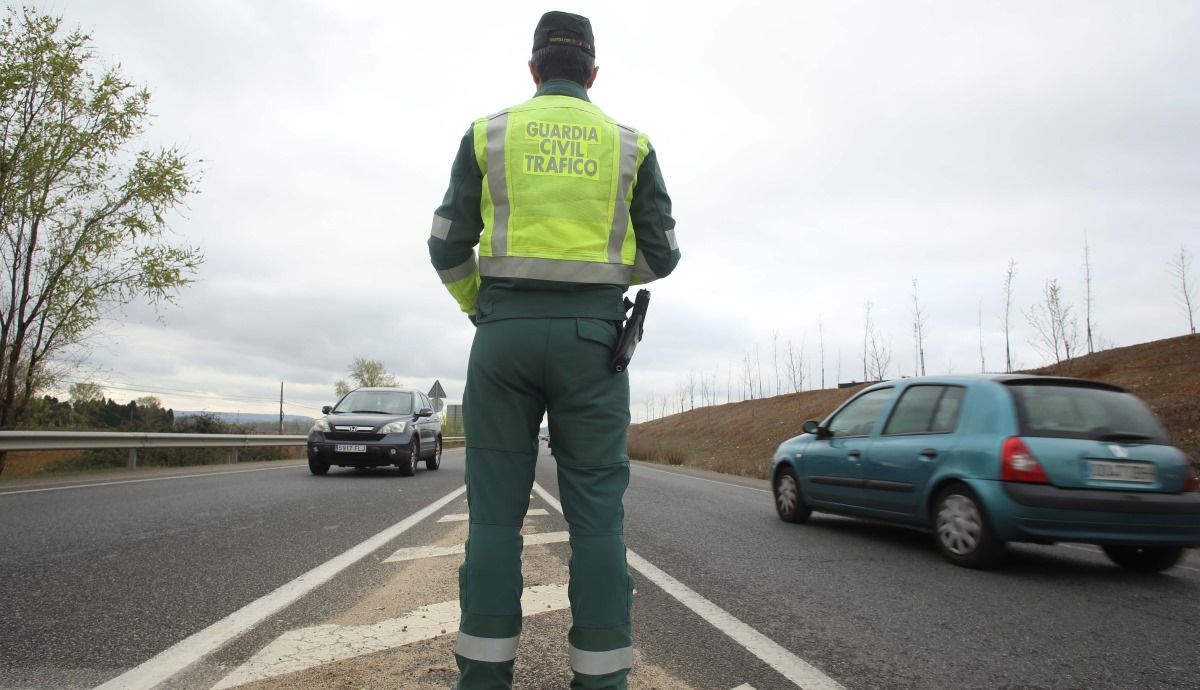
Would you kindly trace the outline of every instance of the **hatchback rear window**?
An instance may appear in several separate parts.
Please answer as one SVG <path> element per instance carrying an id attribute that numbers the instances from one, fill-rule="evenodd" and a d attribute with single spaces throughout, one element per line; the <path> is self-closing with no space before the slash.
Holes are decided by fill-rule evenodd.
<path id="1" fill-rule="evenodd" d="M 1171 445 L 1168 435 L 1147 405 L 1133 395 L 1120 391 L 1083 385 L 1068 385 L 1018 381 L 1006 384 L 1016 403 L 1021 436 L 1075 438 L 1114 442 L 1134 442 Z"/>

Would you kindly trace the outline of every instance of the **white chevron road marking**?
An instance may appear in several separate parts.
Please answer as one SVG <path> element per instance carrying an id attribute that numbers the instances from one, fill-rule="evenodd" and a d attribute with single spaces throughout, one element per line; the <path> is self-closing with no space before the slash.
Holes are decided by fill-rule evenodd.
<path id="1" fill-rule="evenodd" d="M 454 600 L 421 607 L 404 616 L 369 625 L 345 626 L 328 624 L 293 630 L 283 634 L 214 686 L 212 690 L 223 690 L 254 681 L 300 671 L 324 664 L 382 651 L 457 632 L 460 613 L 458 600 Z M 568 608 L 567 585 L 541 585 L 525 588 L 522 597 L 522 607 L 526 617 Z"/>
<path id="2" fill-rule="evenodd" d="M 430 546 L 401 548 L 382 562 L 401 562 L 429 558 L 463 554 L 465 550 L 463 543 L 449 546 Z M 567 542 L 569 538 L 569 532 L 557 532 L 530 534 L 522 535 L 524 546 Z"/>

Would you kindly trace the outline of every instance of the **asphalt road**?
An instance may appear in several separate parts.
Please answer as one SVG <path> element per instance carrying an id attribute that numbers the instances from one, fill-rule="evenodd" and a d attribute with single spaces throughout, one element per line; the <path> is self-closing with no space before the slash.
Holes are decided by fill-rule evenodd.
<path id="1" fill-rule="evenodd" d="M 923 534 L 816 513 L 809 525 L 788 525 L 776 519 L 764 484 L 636 464 L 626 504 L 629 550 L 715 606 L 848 688 L 1200 688 L 1200 669 L 1193 658 L 1200 642 L 1200 563 L 1195 555 L 1165 575 L 1131 575 L 1109 565 L 1102 555 L 1085 547 L 1014 547 L 1008 567 L 992 572 L 966 571 L 943 562 Z M 0 688 L 73 688 L 100 685 L 427 506 L 461 485 L 462 452 L 448 450 L 441 470 L 403 479 L 390 471 L 335 470 L 316 479 L 302 466 L 30 493 L 0 486 Z M 644 660 L 697 688 L 728 690 L 746 683 L 757 690 L 796 687 L 722 628 L 705 621 L 675 593 L 639 573 L 635 612 L 637 646 Z M 225 669 L 246 660 L 281 632 L 348 608 L 386 579 L 378 564 L 398 543 L 390 543 L 211 655 Z M 218 672 L 181 674 L 172 687 L 210 687 Z M 552 458 L 540 461 L 537 482 L 557 496 Z M 417 524 L 408 535 L 436 529 L 432 518 Z"/>

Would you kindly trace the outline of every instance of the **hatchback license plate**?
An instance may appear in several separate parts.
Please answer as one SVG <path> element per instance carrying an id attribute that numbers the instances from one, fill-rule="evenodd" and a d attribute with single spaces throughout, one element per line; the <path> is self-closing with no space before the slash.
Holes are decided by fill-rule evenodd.
<path id="1" fill-rule="evenodd" d="M 336 452 L 356 453 L 366 453 L 368 448 L 364 445 L 354 444 L 338 444 L 334 447 Z"/>
<path id="2" fill-rule="evenodd" d="M 1090 479 L 1096 480 L 1115 481 L 1146 483 L 1152 483 L 1156 480 L 1154 466 L 1141 463 L 1124 463 L 1101 461 L 1088 461 Z"/>

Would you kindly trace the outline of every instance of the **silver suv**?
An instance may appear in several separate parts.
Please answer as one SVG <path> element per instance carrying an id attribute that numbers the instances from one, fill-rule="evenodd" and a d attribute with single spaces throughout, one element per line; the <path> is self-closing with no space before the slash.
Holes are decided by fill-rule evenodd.
<path id="1" fill-rule="evenodd" d="M 424 461 L 428 470 L 439 469 L 442 450 L 441 418 L 434 412 L 432 401 L 423 393 L 409 388 L 357 388 L 345 396 L 334 406 L 321 409 L 325 416 L 317 420 L 308 434 L 307 448 L 309 468 L 313 475 L 326 475 L 331 465 L 360 468 L 396 465 L 403 476 L 413 476 L 419 462 Z"/>

